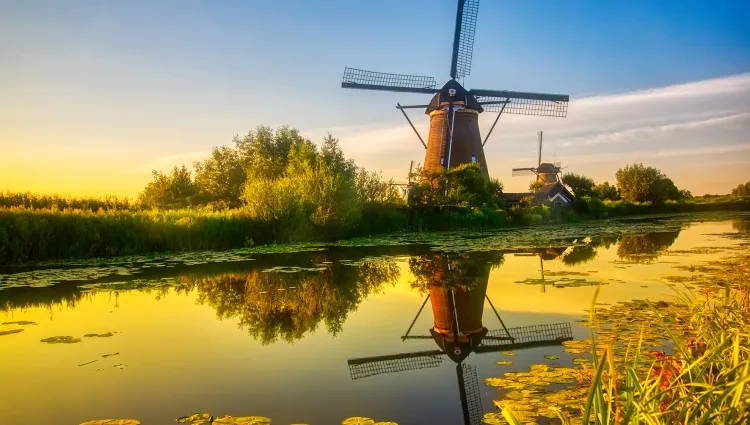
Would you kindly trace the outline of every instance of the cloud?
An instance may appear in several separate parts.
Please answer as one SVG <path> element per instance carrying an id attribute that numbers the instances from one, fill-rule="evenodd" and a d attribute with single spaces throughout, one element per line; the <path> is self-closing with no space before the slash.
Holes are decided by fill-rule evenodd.
<path id="1" fill-rule="evenodd" d="M 708 129 L 727 127 L 750 124 L 750 113 L 738 113 L 725 116 L 654 126 L 640 127 L 627 130 L 601 133 L 591 136 L 584 136 L 576 138 L 567 139 L 563 139 L 557 142 L 557 145 L 561 147 L 569 147 L 577 145 L 584 146 L 590 146 L 608 144 L 619 144 L 654 137 L 663 138 L 673 136 L 669 133 L 676 133 L 688 131 L 700 131 Z"/>
<path id="2" fill-rule="evenodd" d="M 750 129 L 750 72 L 729 76 L 623 93 L 590 96 L 578 98 L 572 95 L 567 119 L 506 115 L 501 117 L 485 148 L 490 174 L 501 179 L 509 190 L 526 188 L 528 181 L 511 177 L 511 168 L 536 163 L 537 149 L 536 131 L 544 130 L 543 160 L 560 161 L 572 171 L 588 174 L 596 180 L 611 179 L 616 169 L 628 163 L 641 162 L 659 166 L 666 174 L 677 173 L 687 175 L 686 180 L 677 183 L 690 189 L 701 186 L 701 176 L 683 172 L 683 168 L 701 164 L 704 156 L 710 156 L 712 163 L 732 168 L 735 176 L 740 175 L 743 160 L 750 162 L 750 151 L 747 146 Z M 409 125 L 397 112 L 383 111 L 383 117 L 392 116 L 391 120 L 366 126 L 319 129 L 321 135 L 328 131 L 340 138 L 344 149 L 358 164 L 383 171 L 386 176 L 400 177 L 405 174 L 410 160 L 423 161 L 424 150 Z M 429 125 L 428 119 L 420 112 L 410 111 L 410 118 L 426 140 Z M 484 137 L 496 115 L 484 112 L 480 117 L 480 131 Z M 733 187 L 737 182 L 722 182 L 725 187 Z M 720 172 L 722 166 L 716 165 L 716 172 Z M 706 188 L 719 193 L 719 188 Z"/>
<path id="3" fill-rule="evenodd" d="M 676 149 L 665 151 L 658 151 L 652 154 L 657 157 L 669 157 L 692 156 L 702 156 L 750 151 L 750 143 L 745 144 L 718 146 L 712 146 L 681 149 Z M 750 165 L 746 161 L 745 165 Z"/>

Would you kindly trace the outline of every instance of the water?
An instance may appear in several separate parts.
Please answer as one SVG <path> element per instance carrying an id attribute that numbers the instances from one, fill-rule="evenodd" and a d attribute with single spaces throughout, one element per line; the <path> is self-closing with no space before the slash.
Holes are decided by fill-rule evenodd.
<path id="1" fill-rule="evenodd" d="M 0 277 L 0 323 L 26 321 L 36 324 L 12 323 L 0 325 L 0 416 L 5 424 L 77 424 L 91 419 L 136 418 L 147 424 L 173 423 L 177 417 L 201 411 L 219 415 L 264 415 L 276 423 L 336 424 L 353 415 L 408 424 L 428 423 L 445 424 L 476 423 L 482 412 L 493 412 L 498 389 L 484 385 L 484 379 L 540 363 L 569 364 L 571 358 L 557 343 L 527 348 L 503 348 L 506 327 L 519 343 L 519 328 L 537 325 L 554 326 L 532 335 L 534 340 L 562 337 L 587 338 L 587 330 L 575 324 L 590 304 L 595 285 L 604 284 L 599 301 L 605 303 L 636 299 L 670 299 L 670 279 L 694 275 L 690 267 L 721 258 L 746 247 L 736 233 L 748 231 L 748 216 L 713 215 L 595 223 L 575 226 L 478 234 L 456 233 L 355 241 L 369 246 L 332 246 L 299 252 L 267 254 L 241 252 L 187 255 L 96 266 L 68 265 L 25 270 L 6 270 Z M 457 312 L 466 341 L 453 343 L 452 310 Z M 74 343 L 44 343 L 42 339 L 69 335 Z M 513 360 L 513 366 L 498 366 L 498 360 Z"/>

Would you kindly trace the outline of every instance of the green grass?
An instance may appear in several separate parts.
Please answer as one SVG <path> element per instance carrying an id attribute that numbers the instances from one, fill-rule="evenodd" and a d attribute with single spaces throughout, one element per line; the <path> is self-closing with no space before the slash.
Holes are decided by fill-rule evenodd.
<path id="1" fill-rule="evenodd" d="M 576 212 L 563 208 L 534 207 L 522 209 L 514 208 L 507 211 L 454 206 L 419 208 L 384 202 L 364 204 L 355 224 L 341 229 L 319 228 L 306 217 L 295 215 L 266 220 L 258 220 L 241 209 L 214 211 L 207 209 L 161 210 L 143 210 L 136 204 L 126 199 L 110 198 L 69 198 L 51 195 L 0 193 L 0 265 L 28 263 L 39 261 L 113 257 L 154 253 L 233 249 L 272 243 L 322 242 L 327 239 L 338 239 L 406 231 L 415 232 L 467 229 L 494 229 L 512 226 L 534 226 L 556 222 L 574 222 L 580 219 L 628 216 L 645 214 L 705 211 L 750 210 L 750 197 L 705 197 L 686 202 L 668 203 L 659 206 L 581 198 L 573 206 Z"/>

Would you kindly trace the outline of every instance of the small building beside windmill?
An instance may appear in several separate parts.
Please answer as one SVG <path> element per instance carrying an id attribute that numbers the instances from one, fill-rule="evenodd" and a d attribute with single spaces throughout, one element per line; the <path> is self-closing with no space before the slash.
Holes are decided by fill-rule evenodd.
<path id="1" fill-rule="evenodd" d="M 573 195 L 562 183 L 559 178 L 560 167 L 556 164 L 547 163 L 543 163 L 538 166 L 538 179 L 543 185 L 539 191 L 535 194 L 538 202 L 553 205 L 566 205 L 572 203 L 574 199 Z"/>
<path id="2" fill-rule="evenodd" d="M 538 204 L 555 205 L 568 205 L 572 203 L 575 198 L 571 192 L 563 185 L 559 176 L 560 168 L 559 164 L 545 163 L 541 163 L 533 170 L 537 177 L 537 182 L 542 184 L 541 188 L 535 193 L 530 192 L 514 193 L 503 193 L 502 197 L 509 207 L 520 205 L 523 200 L 533 196 Z"/>

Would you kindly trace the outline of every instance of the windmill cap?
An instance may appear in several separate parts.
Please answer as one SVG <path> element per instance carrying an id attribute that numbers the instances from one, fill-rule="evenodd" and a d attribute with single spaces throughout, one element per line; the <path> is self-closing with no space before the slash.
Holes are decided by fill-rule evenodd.
<path id="1" fill-rule="evenodd" d="M 555 173 L 559 172 L 559 167 L 556 167 L 554 164 L 550 163 L 542 163 L 538 166 L 537 171 L 539 173 Z"/>
<path id="2" fill-rule="evenodd" d="M 449 80 L 441 89 L 438 93 L 436 93 L 430 102 L 425 113 L 428 114 L 436 110 L 440 110 L 443 105 L 447 104 L 452 100 L 456 104 L 462 104 L 467 109 L 475 110 L 481 113 L 484 110 L 475 97 L 472 95 L 455 80 Z"/>

